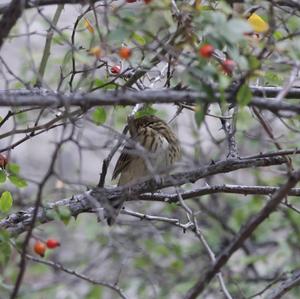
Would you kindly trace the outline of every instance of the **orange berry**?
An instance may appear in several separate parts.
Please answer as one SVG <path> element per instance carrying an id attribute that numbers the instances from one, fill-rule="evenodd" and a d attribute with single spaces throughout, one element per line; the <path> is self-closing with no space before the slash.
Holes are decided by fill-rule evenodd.
<path id="1" fill-rule="evenodd" d="M 132 54 L 132 50 L 129 48 L 127 47 L 123 47 L 119 49 L 119 55 L 122 59 L 126 59 L 126 60 L 130 58 Z"/>
<path id="2" fill-rule="evenodd" d="M 89 54 L 94 56 L 98 59 L 99 59 L 102 53 L 101 48 L 99 47 L 94 47 L 89 50 Z"/>
<path id="3" fill-rule="evenodd" d="M 229 59 L 226 59 L 221 65 L 223 70 L 227 75 L 231 75 L 236 65 L 234 61 Z"/>
<path id="4" fill-rule="evenodd" d="M 45 243 L 44 243 L 40 241 L 36 241 L 34 245 L 34 249 L 35 253 L 41 256 L 42 257 L 44 257 L 46 249 L 46 247 Z"/>
<path id="5" fill-rule="evenodd" d="M 199 55 L 205 58 L 210 58 L 214 52 L 214 47 L 212 45 L 208 44 L 204 44 L 204 45 L 200 47 L 199 51 Z"/>
<path id="6" fill-rule="evenodd" d="M 112 66 L 110 69 L 111 73 L 114 74 L 119 74 L 121 70 L 121 67 L 118 65 L 114 65 L 116 66 Z"/>
<path id="7" fill-rule="evenodd" d="M 1 154 L 0 155 L 0 168 L 3 168 L 3 170 L 6 166 L 8 161 L 6 156 L 5 156 Z"/>
<path id="8" fill-rule="evenodd" d="M 58 240 L 54 239 L 48 239 L 46 242 L 46 244 L 49 249 L 53 249 L 60 246 L 60 242 Z"/>

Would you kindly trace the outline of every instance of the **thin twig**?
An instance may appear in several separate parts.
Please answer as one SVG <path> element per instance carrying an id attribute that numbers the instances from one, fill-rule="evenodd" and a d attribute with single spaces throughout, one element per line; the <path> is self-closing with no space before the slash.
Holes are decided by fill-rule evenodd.
<path id="1" fill-rule="evenodd" d="M 119 287 L 115 284 L 111 284 L 107 282 L 100 280 L 93 279 L 85 275 L 81 274 L 74 270 L 69 269 L 59 263 L 45 260 L 43 259 L 37 258 L 27 254 L 25 258 L 36 263 L 43 264 L 51 267 L 55 269 L 56 270 L 60 270 L 66 273 L 88 282 L 95 285 L 99 285 L 105 287 L 106 287 L 117 293 L 120 297 L 124 299 L 128 299 L 128 298 Z"/>

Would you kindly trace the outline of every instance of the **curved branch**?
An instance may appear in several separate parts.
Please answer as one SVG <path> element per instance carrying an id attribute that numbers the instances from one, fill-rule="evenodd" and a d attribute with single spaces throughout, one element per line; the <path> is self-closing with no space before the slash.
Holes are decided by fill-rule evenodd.
<path id="1" fill-rule="evenodd" d="M 56 270 L 60 270 L 66 273 L 88 282 L 95 285 L 99 285 L 105 287 L 106 287 L 117 293 L 120 297 L 124 299 L 128 299 L 128 298 L 119 287 L 115 284 L 114 285 L 110 283 L 100 280 L 93 279 L 85 275 L 81 274 L 74 270 L 69 269 L 64 266 L 63 265 L 56 262 L 44 260 L 39 258 L 37 258 L 27 254 L 26 259 L 37 263 L 46 265 L 51 267 L 55 269 Z"/>
<path id="2" fill-rule="evenodd" d="M 36 223 L 46 223 L 54 220 L 53 212 L 60 206 L 65 206 L 69 208 L 71 215 L 75 217 L 80 214 L 86 212 L 93 212 L 95 208 L 95 202 L 100 204 L 96 206 L 104 207 L 107 202 L 123 197 L 127 200 L 146 192 L 150 192 L 175 185 L 179 186 L 191 182 L 195 182 L 200 179 L 208 176 L 220 173 L 226 173 L 240 169 L 256 167 L 265 167 L 273 165 L 279 165 L 285 163 L 285 159 L 281 157 L 274 157 L 270 158 L 240 159 L 230 159 L 221 161 L 186 172 L 181 172 L 168 176 L 159 176 L 131 185 L 109 189 L 103 188 L 98 188 L 76 195 L 71 198 L 61 200 L 51 203 L 39 208 L 36 218 Z M 32 219 L 34 208 L 29 209 L 12 214 L 0 221 L 0 229 L 5 229 L 15 236 L 27 230 L 30 226 Z"/>

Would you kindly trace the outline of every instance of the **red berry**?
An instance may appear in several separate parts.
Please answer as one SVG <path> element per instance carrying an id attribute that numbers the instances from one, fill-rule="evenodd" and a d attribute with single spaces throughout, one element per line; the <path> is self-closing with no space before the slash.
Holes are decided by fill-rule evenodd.
<path id="1" fill-rule="evenodd" d="M 221 65 L 223 70 L 227 75 L 231 75 L 236 65 L 234 61 L 229 59 L 226 59 Z"/>
<path id="2" fill-rule="evenodd" d="M 46 247 L 45 243 L 44 243 L 40 241 L 36 241 L 34 245 L 34 248 L 33 248 L 36 254 L 41 255 L 39 256 L 44 257 L 46 249 Z"/>
<path id="3" fill-rule="evenodd" d="M 152 0 L 144 0 L 145 5 L 146 4 L 149 4 Z"/>
<path id="4" fill-rule="evenodd" d="M 114 74 L 119 74 L 121 70 L 121 66 L 117 65 L 113 66 L 110 68 L 111 73 Z"/>
<path id="5" fill-rule="evenodd" d="M 212 45 L 208 44 L 204 44 L 204 45 L 200 47 L 199 51 L 199 55 L 205 58 L 210 58 L 214 52 L 214 47 Z"/>
<path id="6" fill-rule="evenodd" d="M 0 167 L 4 169 L 6 167 L 8 160 L 7 162 L 7 157 L 3 156 L 5 155 L 0 154 Z"/>
<path id="7" fill-rule="evenodd" d="M 122 58 L 127 60 L 128 59 L 131 57 L 132 51 L 130 48 L 126 47 L 123 47 L 119 49 L 119 56 Z"/>
<path id="8" fill-rule="evenodd" d="M 48 239 L 46 242 L 46 244 L 49 249 L 53 249 L 60 246 L 60 242 L 58 240 L 54 239 Z"/>

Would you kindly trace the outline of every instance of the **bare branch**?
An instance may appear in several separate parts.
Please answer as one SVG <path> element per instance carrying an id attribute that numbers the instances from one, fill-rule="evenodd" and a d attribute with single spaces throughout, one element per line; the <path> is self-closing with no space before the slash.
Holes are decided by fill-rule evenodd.
<path id="1" fill-rule="evenodd" d="M 199 188 L 181 193 L 182 199 L 188 199 L 210 194 L 219 193 L 240 194 L 245 195 L 270 195 L 279 190 L 279 187 L 261 186 L 255 186 L 233 185 L 229 185 L 225 184 L 221 185 L 208 186 Z M 164 193 L 145 193 L 147 194 L 142 194 L 138 197 L 142 200 L 151 201 L 176 202 L 178 201 L 176 192 L 172 194 Z M 289 191 L 288 196 L 300 196 L 300 188 L 294 188 Z"/>
<path id="2" fill-rule="evenodd" d="M 285 275 L 284 279 L 279 280 L 275 287 L 270 289 L 269 294 L 264 297 L 264 299 L 277 299 L 282 298 L 284 294 L 285 294 L 295 287 L 299 286 L 300 284 L 300 270 L 298 269 L 293 271 L 286 275 Z"/>
<path id="3" fill-rule="evenodd" d="M 51 5 L 62 4 L 79 4 L 83 5 L 85 4 L 94 3 L 102 1 L 103 0 L 25 0 L 24 3 L 24 8 L 29 9 L 29 8 L 33 8 L 41 6 Z M 0 14 L 6 13 L 8 11 L 9 7 L 7 4 L 0 6 Z"/>
<path id="4" fill-rule="evenodd" d="M 193 104 L 200 100 L 204 103 L 210 103 L 217 102 L 219 98 L 217 93 L 213 98 L 207 98 L 206 94 L 202 92 L 190 91 L 178 91 L 169 89 L 157 90 L 127 91 L 99 91 L 93 94 L 78 94 L 67 95 L 59 94 L 44 90 L 40 91 L 35 89 L 33 92 L 21 90 L 9 91 L 0 91 L 0 106 L 11 106 L 15 107 L 30 106 L 50 107 L 71 106 L 79 106 L 88 108 L 95 106 L 131 105 L 135 105 L 138 103 L 155 103 L 159 104 L 168 103 L 179 103 L 183 102 L 189 104 Z M 284 111 L 288 111 L 294 113 L 300 113 L 300 105 L 287 103 L 282 101 L 278 102 L 260 98 L 254 98 L 248 105 L 257 107 L 261 109 L 266 109 L 276 113 Z M 299 99 L 300 97 L 300 88 L 299 90 Z"/>
<path id="5" fill-rule="evenodd" d="M 1 48 L 4 42 L 4 40 L 8 35 L 13 26 L 14 26 L 21 15 L 24 7 L 24 1 L 22 0 L 12 0 L 8 6 L 7 7 L 1 19 L 0 24 L 0 48 Z"/>
<path id="6" fill-rule="evenodd" d="M 114 284 L 114 285 L 110 283 L 100 280 L 93 279 L 85 275 L 81 274 L 74 270 L 69 269 L 64 266 L 63 265 L 56 262 L 48 261 L 28 255 L 26 255 L 26 259 L 27 259 L 36 263 L 43 264 L 51 267 L 55 269 L 56 270 L 60 270 L 66 273 L 86 281 L 95 285 L 99 285 L 105 287 L 106 287 L 117 293 L 120 297 L 124 299 L 128 299 L 128 298 L 118 286 Z"/>
<path id="7" fill-rule="evenodd" d="M 300 171 L 292 173 L 289 177 L 287 181 L 271 198 L 264 207 L 257 215 L 250 217 L 246 224 L 241 228 L 239 232 L 229 245 L 223 250 L 217 258 L 215 263 L 206 270 L 193 287 L 189 290 L 184 298 L 187 299 L 196 299 L 213 278 L 228 261 L 233 254 L 241 247 L 245 240 L 251 236 L 251 235 L 262 222 L 273 212 L 280 203 L 284 197 L 286 197 L 291 188 L 292 188 L 297 184 L 300 179 Z"/>

